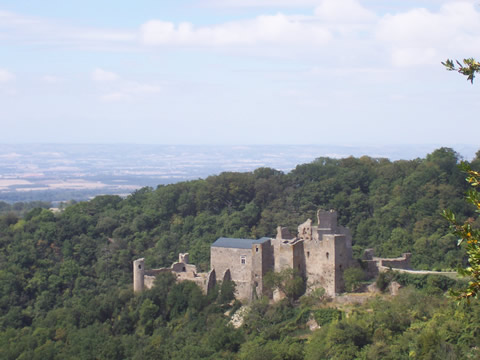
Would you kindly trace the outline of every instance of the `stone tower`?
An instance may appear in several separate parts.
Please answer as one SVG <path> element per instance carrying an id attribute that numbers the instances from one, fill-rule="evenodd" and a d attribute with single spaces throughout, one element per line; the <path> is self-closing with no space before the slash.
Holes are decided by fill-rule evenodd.
<path id="1" fill-rule="evenodd" d="M 144 258 L 136 259 L 133 263 L 133 286 L 134 292 L 142 292 L 144 288 L 144 277 L 145 273 Z"/>

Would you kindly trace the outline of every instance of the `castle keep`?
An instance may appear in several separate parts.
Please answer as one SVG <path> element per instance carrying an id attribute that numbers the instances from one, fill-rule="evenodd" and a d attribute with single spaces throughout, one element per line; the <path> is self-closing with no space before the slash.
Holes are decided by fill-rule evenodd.
<path id="1" fill-rule="evenodd" d="M 320 209 L 317 213 L 317 225 L 313 225 L 310 219 L 298 226 L 298 232 L 296 236 L 292 236 L 286 228 L 278 226 L 275 238 L 246 239 L 226 238 L 222 237 L 218 239 L 211 245 L 210 273 L 197 273 L 196 266 L 188 263 L 188 254 L 179 254 L 179 261 L 175 263 L 169 268 L 145 270 L 143 259 L 139 259 L 134 262 L 134 291 L 138 292 L 153 286 L 153 281 L 156 275 L 162 272 L 170 272 L 176 275 L 178 281 L 188 280 L 196 282 L 206 292 L 213 288 L 217 281 L 233 280 L 236 285 L 236 297 L 245 300 L 250 300 L 257 296 L 268 295 L 264 282 L 264 276 L 271 271 L 278 272 L 285 268 L 293 268 L 306 278 L 310 288 L 323 287 L 328 295 L 332 296 L 343 291 L 344 287 L 343 273 L 345 269 L 353 265 L 352 254 L 352 242 L 349 230 L 337 224 L 337 214 L 335 210 L 326 211 Z"/>

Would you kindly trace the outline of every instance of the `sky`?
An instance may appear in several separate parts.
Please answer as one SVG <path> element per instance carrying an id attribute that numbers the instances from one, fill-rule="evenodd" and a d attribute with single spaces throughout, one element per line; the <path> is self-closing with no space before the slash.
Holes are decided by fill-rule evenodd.
<path id="1" fill-rule="evenodd" d="M 457 144 L 477 145 L 480 132 L 480 83 L 469 84 L 461 75 L 447 71 L 440 63 L 446 59 L 480 58 L 480 3 L 476 1 L 428 0 L 180 0 L 173 1 L 71 0 L 0 0 L 0 143 L 126 143 L 149 144 L 328 144 L 347 145 L 436 144 L 453 147 Z"/>

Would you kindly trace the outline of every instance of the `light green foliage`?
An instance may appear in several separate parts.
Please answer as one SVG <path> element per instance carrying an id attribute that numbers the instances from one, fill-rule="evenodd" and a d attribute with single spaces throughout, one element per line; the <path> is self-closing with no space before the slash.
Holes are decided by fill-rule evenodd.
<path id="1" fill-rule="evenodd" d="M 454 213 L 449 210 L 444 210 L 444 217 L 450 222 L 452 232 L 459 237 L 458 245 L 464 245 L 468 256 L 468 267 L 458 269 L 460 274 L 471 279 L 467 287 L 464 291 L 456 293 L 456 297 L 468 299 L 474 297 L 478 297 L 480 292 L 480 230 L 474 227 L 472 218 L 467 219 L 463 224 L 458 221 Z M 480 184 L 480 173 L 471 169 L 468 164 L 462 162 L 462 168 L 468 174 L 466 179 L 472 188 L 467 191 L 466 200 L 476 208 L 476 212 L 480 214 L 480 194 L 477 190 Z"/>
<path id="2" fill-rule="evenodd" d="M 461 288 L 465 285 L 463 281 L 459 281 L 444 275 L 430 274 L 414 274 L 391 271 L 379 273 L 376 281 L 376 285 L 381 291 L 385 291 L 390 283 L 394 280 L 403 286 L 411 286 L 419 290 L 422 290 L 431 294 L 442 294 L 450 290 Z"/>
<path id="3" fill-rule="evenodd" d="M 243 344 L 238 355 L 238 360 L 262 360 L 271 359 L 300 360 L 304 359 L 303 349 L 303 345 L 291 338 L 286 338 L 282 341 L 277 340 L 267 341 L 260 337 L 254 339 Z"/>
<path id="4" fill-rule="evenodd" d="M 343 314 L 343 312 L 337 309 L 333 308 L 324 308 L 316 310 L 313 313 L 316 321 L 318 325 L 323 326 L 332 322 L 333 321 L 337 321 L 341 319 Z"/>
<path id="5" fill-rule="evenodd" d="M 365 322 L 354 319 L 347 319 L 339 322 L 335 322 L 321 328 L 318 332 L 314 333 L 310 342 L 306 348 L 306 360 L 335 359 L 341 360 L 354 359 L 356 354 L 361 348 L 369 343 L 370 332 Z"/>
<path id="6" fill-rule="evenodd" d="M 326 294 L 326 290 L 322 287 L 315 287 L 317 288 L 311 290 L 300 298 L 300 302 L 302 306 L 307 307 L 322 304 L 320 303 L 326 302 L 329 298 Z"/>

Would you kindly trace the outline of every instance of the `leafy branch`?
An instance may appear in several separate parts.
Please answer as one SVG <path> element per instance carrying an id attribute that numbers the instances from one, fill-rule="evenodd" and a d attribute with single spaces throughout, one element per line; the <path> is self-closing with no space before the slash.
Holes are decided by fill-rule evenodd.
<path id="1" fill-rule="evenodd" d="M 442 63 L 448 71 L 456 71 L 462 75 L 467 76 L 467 80 L 473 83 L 474 78 L 476 73 L 480 72 L 480 63 L 473 58 L 463 59 L 463 64 L 457 60 L 453 61 L 454 60 L 448 59 Z"/>
<path id="2" fill-rule="evenodd" d="M 458 222 L 454 213 L 449 210 L 444 210 L 443 215 L 450 223 L 450 228 L 452 233 L 459 237 L 458 245 L 464 245 L 467 253 L 469 266 L 465 268 L 458 268 L 459 275 L 472 278 L 469 282 L 468 286 L 465 290 L 458 292 L 451 292 L 459 299 L 469 299 L 475 297 L 479 297 L 480 291 L 480 230 L 472 227 L 473 219 L 469 219 L 462 224 Z M 473 187 L 467 191 L 465 199 L 474 205 L 477 213 L 480 213 L 480 194 L 478 190 L 480 183 L 480 172 L 474 171 L 467 163 L 462 162 L 460 166 L 463 171 L 467 174 L 466 181 Z"/>

